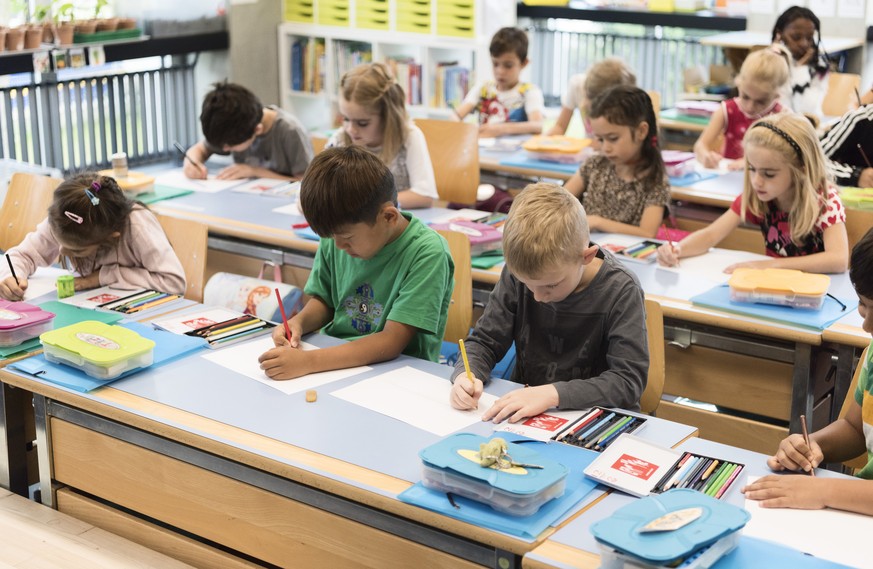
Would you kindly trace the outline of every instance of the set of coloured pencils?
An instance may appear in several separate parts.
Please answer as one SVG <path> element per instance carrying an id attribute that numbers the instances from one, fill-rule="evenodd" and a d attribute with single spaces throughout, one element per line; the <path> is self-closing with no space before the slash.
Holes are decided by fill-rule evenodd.
<path id="1" fill-rule="evenodd" d="M 558 441 L 592 450 L 599 452 L 604 450 L 621 434 L 634 432 L 644 425 L 646 419 L 598 407 L 594 407 L 575 423 L 558 435 Z"/>
<path id="2" fill-rule="evenodd" d="M 206 339 L 210 348 L 217 348 L 262 334 L 269 331 L 275 324 L 263 320 L 253 315 L 244 315 L 238 317 L 186 332 L 187 335 Z"/>
<path id="3" fill-rule="evenodd" d="M 720 499 L 738 477 L 745 465 L 686 452 L 682 456 L 656 485 L 652 491 L 656 493 L 664 492 L 672 488 L 688 488 L 700 491 L 709 496 Z"/>
<path id="4" fill-rule="evenodd" d="M 657 250 L 660 245 L 660 243 L 653 241 L 645 240 L 641 242 L 627 247 L 618 253 L 625 257 L 642 262 L 648 262 L 653 261 L 656 257 Z"/>
<path id="5" fill-rule="evenodd" d="M 135 315 L 139 313 L 180 299 L 182 295 L 166 293 L 152 290 L 142 290 L 120 298 L 98 305 L 99 308 L 110 310 L 122 313 L 126 315 Z"/>

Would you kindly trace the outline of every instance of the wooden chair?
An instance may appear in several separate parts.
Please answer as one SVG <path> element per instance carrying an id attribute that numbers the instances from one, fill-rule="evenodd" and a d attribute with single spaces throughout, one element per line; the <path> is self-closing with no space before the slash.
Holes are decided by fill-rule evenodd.
<path id="1" fill-rule="evenodd" d="M 478 128 L 475 124 L 459 122 L 424 119 L 419 119 L 414 122 L 422 131 L 426 139 L 429 153 L 434 170 L 439 198 L 444 201 L 473 205 L 476 201 L 479 177 Z"/>
<path id="2" fill-rule="evenodd" d="M 856 101 L 856 93 L 861 83 L 861 79 L 860 75 L 852 73 L 846 73 L 830 72 L 828 80 L 828 88 L 822 104 L 822 111 L 825 116 L 841 116 L 848 110 L 852 101 Z"/>
<path id="3" fill-rule="evenodd" d="M 472 279 L 470 245 L 468 237 L 460 232 L 442 230 L 437 232 L 446 239 L 454 264 L 454 287 L 448 311 L 447 323 L 444 335 L 444 341 L 456 343 L 467 336 L 472 322 Z"/>
<path id="4" fill-rule="evenodd" d="M 863 361 L 866 360 L 868 348 L 865 348 L 862 354 L 855 372 L 847 394 L 840 411 L 838 418 L 843 419 L 848 413 L 850 403 L 854 401 L 854 394 L 858 383 Z M 855 470 L 863 468 L 867 463 L 867 455 L 866 451 L 860 455 L 850 460 L 844 461 L 843 464 L 847 467 Z"/>
<path id="5" fill-rule="evenodd" d="M 849 251 L 851 255 L 851 250 L 873 225 L 873 211 L 867 210 L 862 210 L 851 208 L 846 208 L 846 228 L 848 240 Z"/>
<path id="6" fill-rule="evenodd" d="M 656 124 L 660 120 L 661 100 L 660 92 L 652 90 L 646 91 L 649 96 L 651 100 L 656 120 Z"/>
<path id="7" fill-rule="evenodd" d="M 650 361 L 648 375 L 647 385 L 641 398 L 640 403 L 641 412 L 651 415 L 655 413 L 659 405 L 663 391 L 665 380 L 665 348 L 664 337 L 663 314 L 661 306 L 657 301 L 646 299 L 645 303 L 648 344 Z"/>
<path id="8" fill-rule="evenodd" d="M 312 135 L 310 138 L 313 148 L 315 156 L 316 155 L 323 151 L 328 141 L 328 138 L 320 136 Z"/>
<path id="9" fill-rule="evenodd" d="M 52 201 L 54 189 L 63 181 L 58 179 L 39 175 L 23 173 L 16 173 L 12 176 L 0 214 L 0 248 L 4 251 L 19 244 L 29 232 L 33 231 L 40 222 L 46 218 L 48 208 Z"/>
<path id="10" fill-rule="evenodd" d="M 206 224 L 194 221 L 163 215 L 156 215 L 171 245 L 182 263 L 186 279 L 186 285 L 185 298 L 201 302 L 203 297 L 203 290 L 205 278 L 208 238 L 208 228 Z"/>

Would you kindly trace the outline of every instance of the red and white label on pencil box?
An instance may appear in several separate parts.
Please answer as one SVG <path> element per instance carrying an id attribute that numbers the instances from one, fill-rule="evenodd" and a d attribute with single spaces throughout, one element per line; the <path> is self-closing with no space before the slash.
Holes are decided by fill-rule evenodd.
<path id="1" fill-rule="evenodd" d="M 638 437 L 628 434 L 622 434 L 609 446 L 583 471 L 586 475 L 600 482 L 639 497 L 650 494 L 655 485 L 673 466 L 681 456 L 683 452 L 658 446 Z"/>
<path id="2" fill-rule="evenodd" d="M 494 432 L 507 432 L 542 441 L 553 439 L 589 410 L 577 410 L 575 411 L 549 411 L 515 424 L 504 422 L 495 427 Z"/>

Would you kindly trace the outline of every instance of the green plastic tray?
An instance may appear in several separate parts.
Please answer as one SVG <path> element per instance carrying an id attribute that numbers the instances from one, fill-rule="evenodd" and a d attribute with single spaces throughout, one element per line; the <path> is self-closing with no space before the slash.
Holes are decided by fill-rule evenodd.
<path id="1" fill-rule="evenodd" d="M 111 31 L 98 32 L 87 34 L 76 32 L 73 40 L 74 44 L 100 42 L 123 39 L 137 38 L 142 35 L 142 30 L 135 28 Z"/>

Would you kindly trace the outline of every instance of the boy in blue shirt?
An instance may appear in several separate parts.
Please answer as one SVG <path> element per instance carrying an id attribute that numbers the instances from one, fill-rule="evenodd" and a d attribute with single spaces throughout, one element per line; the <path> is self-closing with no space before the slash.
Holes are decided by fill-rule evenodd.
<path id="1" fill-rule="evenodd" d="M 273 332 L 275 347 L 260 356 L 261 369 L 272 379 L 285 380 L 316 372 L 357 366 L 393 359 L 402 353 L 437 362 L 446 323 L 448 306 L 453 288 L 453 263 L 445 240 L 415 217 L 399 211 L 393 175 L 378 157 L 359 146 L 326 149 L 313 160 L 302 181 L 299 204 L 310 226 L 321 238 L 311 273 L 304 290 L 311 297 L 301 312 L 287 321 L 292 335 L 289 343 L 282 325 Z M 355 340 L 339 346 L 309 351 L 300 350 L 301 336 L 317 330 L 341 339 Z"/>
<path id="2" fill-rule="evenodd" d="M 772 475 L 763 477 L 741 489 L 747 498 L 761 501 L 762 507 L 809 509 L 831 508 L 873 515 L 873 360 L 873 343 L 860 364 L 862 367 L 854 397 L 847 414 L 842 418 L 816 432 L 809 435 L 809 446 L 801 434 L 793 434 L 782 441 L 776 454 L 768 460 L 768 466 L 775 471 L 810 471 L 823 462 L 840 462 L 854 458 L 866 450 L 868 462 L 857 474 L 858 480 L 821 477 Z M 859 297 L 858 311 L 864 319 L 862 325 L 864 331 L 873 335 L 873 228 L 853 248 L 850 261 L 850 278 Z"/>

